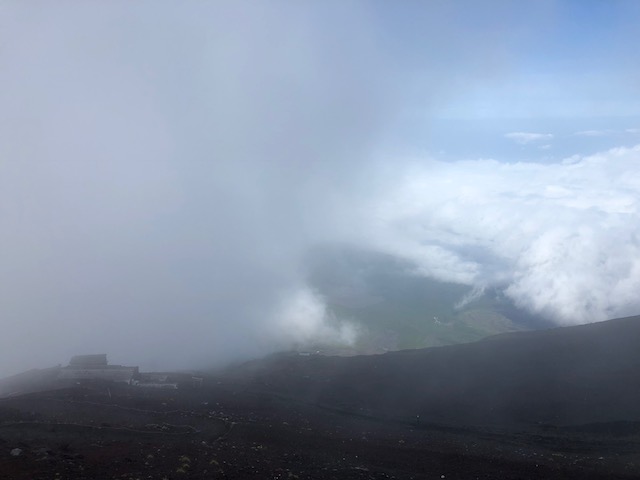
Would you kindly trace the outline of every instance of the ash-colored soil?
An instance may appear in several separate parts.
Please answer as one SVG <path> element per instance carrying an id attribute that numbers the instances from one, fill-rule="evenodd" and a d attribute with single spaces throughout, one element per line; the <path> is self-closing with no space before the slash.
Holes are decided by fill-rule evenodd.
<path id="1" fill-rule="evenodd" d="M 523 431 L 493 428 L 460 428 L 406 423 L 352 415 L 236 388 L 211 380 L 202 389 L 152 392 L 128 387 L 89 386 L 38 393 L 0 400 L 0 479 L 178 479 L 182 478 L 383 479 L 563 478 L 637 478 L 640 473 L 640 427 L 634 424 L 607 425 L 602 431 L 539 428 Z M 22 450 L 18 456 L 10 455 L 15 448 Z"/>
<path id="2" fill-rule="evenodd" d="M 348 358 L 316 356 L 277 355 L 205 376 L 201 389 L 184 382 L 178 390 L 157 390 L 95 382 L 63 387 L 55 383 L 55 369 L 30 372 L 0 382 L 0 391 L 13 393 L 0 400 L 0 479 L 179 479 L 183 478 L 360 479 L 631 479 L 640 477 L 640 316 L 586 326 L 501 336 L 465 345 Z"/>

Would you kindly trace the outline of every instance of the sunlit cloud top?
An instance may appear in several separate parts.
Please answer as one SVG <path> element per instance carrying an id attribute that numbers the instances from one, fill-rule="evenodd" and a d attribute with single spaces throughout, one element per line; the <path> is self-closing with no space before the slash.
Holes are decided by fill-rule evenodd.
<path id="1" fill-rule="evenodd" d="M 524 163 L 504 164 L 490 160 L 482 160 L 446 163 L 432 161 L 410 169 L 395 193 L 378 204 L 373 237 L 380 248 L 412 260 L 425 275 L 476 286 L 498 286 L 518 304 L 564 324 L 584 323 L 640 312 L 640 302 L 635 294 L 640 285 L 640 177 L 637 166 L 640 161 L 640 146 L 628 149 L 617 149 L 587 157 L 574 157 L 555 164 Z"/>

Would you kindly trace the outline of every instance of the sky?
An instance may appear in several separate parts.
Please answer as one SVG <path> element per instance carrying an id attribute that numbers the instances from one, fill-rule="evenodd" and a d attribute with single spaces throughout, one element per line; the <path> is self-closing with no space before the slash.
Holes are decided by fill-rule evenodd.
<path id="1" fill-rule="evenodd" d="M 640 56 L 637 52 L 640 3 L 633 1 L 446 1 L 416 2 L 357 1 L 79 2 L 2 1 L 0 8 L 0 375 L 65 362 L 73 354 L 107 352 L 112 363 L 134 363 L 146 369 L 191 368 L 261 355 L 309 339 L 350 343 L 356 334 L 349 324 L 329 324 L 323 299 L 305 280 L 305 254 L 320 244 L 347 244 L 392 254 L 411 262 L 419 274 L 477 288 L 495 287 L 520 306 L 566 326 L 640 313 L 640 219 Z"/>

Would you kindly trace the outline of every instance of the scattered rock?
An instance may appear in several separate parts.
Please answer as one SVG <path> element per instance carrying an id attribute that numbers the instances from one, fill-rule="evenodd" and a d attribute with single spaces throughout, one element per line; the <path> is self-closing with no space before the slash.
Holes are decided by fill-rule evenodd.
<path id="1" fill-rule="evenodd" d="M 21 455 L 22 453 L 22 449 L 18 448 L 15 448 L 10 451 L 10 455 L 16 457 Z"/>

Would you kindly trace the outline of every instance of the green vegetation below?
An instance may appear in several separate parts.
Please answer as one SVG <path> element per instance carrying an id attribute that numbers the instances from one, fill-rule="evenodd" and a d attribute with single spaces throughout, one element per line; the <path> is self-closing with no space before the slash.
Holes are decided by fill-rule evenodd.
<path id="1" fill-rule="evenodd" d="M 419 348 L 469 342 L 500 333 L 533 329 L 548 325 L 543 319 L 536 318 L 517 308 L 495 289 L 475 290 L 470 286 L 444 282 L 418 275 L 408 263 L 385 254 L 346 248 L 327 248 L 317 251 L 310 257 L 309 282 L 324 298 L 335 323 L 349 323 L 358 330 L 357 342 L 347 350 L 341 349 L 341 353 L 377 353 L 393 350 Z M 314 346 L 321 350 L 329 346 Z"/>

